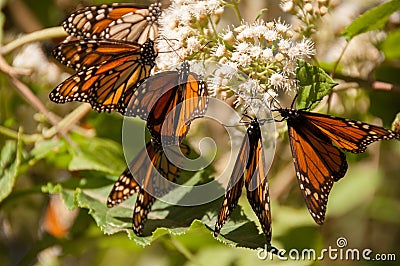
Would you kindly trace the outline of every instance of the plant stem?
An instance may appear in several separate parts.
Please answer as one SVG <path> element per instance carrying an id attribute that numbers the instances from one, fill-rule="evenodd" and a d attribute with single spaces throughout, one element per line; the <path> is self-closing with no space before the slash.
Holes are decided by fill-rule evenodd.
<path id="1" fill-rule="evenodd" d="M 16 139 L 20 138 L 24 143 L 33 143 L 38 141 L 42 139 L 42 136 L 39 134 L 25 135 L 27 134 L 21 134 L 13 130 L 0 125 L 0 134 L 2 134 L 10 138 Z"/>
<path id="2" fill-rule="evenodd" d="M 216 37 L 214 38 L 218 38 L 218 33 L 215 26 L 214 22 L 210 15 L 207 16 L 207 17 L 211 26 L 213 30 L 213 35 Z"/>
<path id="3" fill-rule="evenodd" d="M 67 34 L 60 25 L 57 27 L 49 28 L 38 31 L 33 32 L 29 34 L 23 36 L 7 44 L 0 48 L 0 53 L 3 54 L 7 54 L 14 50 L 15 49 L 28 43 L 55 38 L 65 37 L 68 35 Z"/>
<path id="4" fill-rule="evenodd" d="M 240 0 L 235 1 L 235 0 L 231 1 L 233 2 L 220 1 L 223 2 L 221 3 L 232 8 L 234 11 L 239 21 L 240 24 L 242 21 L 242 17 L 239 10 L 238 5 L 240 2 Z"/>
<path id="5" fill-rule="evenodd" d="M 72 129 L 80 134 L 85 136 L 88 137 L 92 137 L 96 134 L 91 130 L 83 129 L 83 128 L 76 126 L 76 123 L 82 119 L 91 109 L 91 106 L 88 104 L 82 104 L 79 106 L 70 113 L 56 125 L 44 132 L 43 131 L 43 136 L 46 138 L 50 138 L 58 133 L 62 135 L 66 135 L 68 131 Z"/>

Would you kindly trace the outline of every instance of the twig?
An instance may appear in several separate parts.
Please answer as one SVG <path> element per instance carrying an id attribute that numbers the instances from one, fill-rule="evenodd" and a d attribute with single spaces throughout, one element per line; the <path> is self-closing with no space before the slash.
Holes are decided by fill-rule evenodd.
<path id="1" fill-rule="evenodd" d="M 44 137 L 49 138 L 57 134 L 58 133 L 62 135 L 66 135 L 65 134 L 72 129 L 73 129 L 83 135 L 88 136 L 94 136 L 94 134 L 92 130 L 83 129 L 80 127 L 76 126 L 76 123 L 82 119 L 91 109 L 91 106 L 88 104 L 81 104 L 81 105 L 59 122 L 56 127 L 53 127 L 43 132 Z"/>
<path id="2" fill-rule="evenodd" d="M 58 128 L 58 120 L 43 104 L 31 90 L 23 83 L 16 77 L 12 70 L 10 73 L 9 71 L 13 69 L 13 68 L 7 64 L 5 59 L 0 55 L 0 62 L 3 62 L 0 65 L 0 69 L 9 76 L 11 81 L 17 90 L 30 105 L 38 111 L 42 113 L 46 118 L 54 127 Z M 67 141 L 71 142 L 67 135 L 63 135 Z"/>
<path id="3" fill-rule="evenodd" d="M 334 87 L 333 91 L 338 91 L 345 90 L 351 88 L 357 88 L 361 87 L 366 88 L 370 88 L 373 90 L 380 90 L 389 91 L 400 94 L 400 86 L 385 82 L 381 81 L 369 81 L 358 78 L 345 76 L 346 75 L 336 74 L 334 79 L 338 79 L 346 81 Z"/>
<path id="4" fill-rule="evenodd" d="M 43 138 L 42 135 L 38 134 L 27 135 L 25 134 L 20 134 L 20 133 L 13 130 L 0 125 L 0 134 L 2 134 L 10 138 L 16 139 L 20 138 L 24 143 L 33 143 L 38 141 L 42 139 Z"/>
<path id="5" fill-rule="evenodd" d="M 335 74 L 338 66 L 340 62 L 343 57 L 345 52 L 347 49 L 349 45 L 350 41 L 348 41 L 343 49 L 340 54 L 339 57 L 335 63 L 333 67 L 333 69 L 331 73 L 332 78 Z"/>
<path id="6" fill-rule="evenodd" d="M 11 66 L 10 66 L 2 56 L 0 56 L 0 68 L 3 72 L 14 75 L 30 75 L 31 73 L 31 71 L 26 69 L 18 69 Z"/>
<path id="7" fill-rule="evenodd" d="M 20 94 L 24 97 L 26 101 L 30 104 L 37 110 L 43 114 L 46 118 L 53 126 L 57 126 L 58 122 L 57 118 L 49 111 L 29 88 L 12 74 L 9 74 L 11 80 L 13 84 L 17 89 Z"/>
<path id="8" fill-rule="evenodd" d="M 23 36 L 7 44 L 0 48 L 0 53 L 3 54 L 7 54 L 14 50 L 15 49 L 28 43 L 33 42 L 55 38 L 65 37 L 68 35 L 67 34 L 60 25 L 57 27 L 49 28 L 34 32 Z"/>
<path id="9" fill-rule="evenodd" d="M 60 118 L 55 115 L 46 108 L 43 104 L 29 88 L 16 77 L 18 75 L 24 75 L 31 74 L 27 71 L 14 68 L 10 66 L 1 54 L 6 54 L 19 47 L 27 43 L 57 37 L 61 37 L 66 36 L 66 34 L 61 27 L 54 27 L 28 34 L 0 48 L 0 69 L 9 76 L 13 84 L 17 89 L 17 90 L 33 108 L 43 114 L 53 127 L 48 130 L 43 132 L 43 137 L 47 138 L 59 134 L 66 138 L 67 142 L 72 142 L 66 134 L 72 128 L 84 135 L 87 135 L 86 130 L 82 131 L 82 128 L 76 126 L 76 123 L 85 116 L 90 109 L 90 105 L 82 105 L 69 115 L 59 122 Z M 2 132 L 6 134 L 11 132 Z"/>

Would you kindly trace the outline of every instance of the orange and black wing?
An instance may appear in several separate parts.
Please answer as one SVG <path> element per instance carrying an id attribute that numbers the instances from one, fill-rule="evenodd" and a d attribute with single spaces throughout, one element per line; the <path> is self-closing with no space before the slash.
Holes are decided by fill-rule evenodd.
<path id="1" fill-rule="evenodd" d="M 69 16 L 62 24 L 67 33 L 78 38 L 91 39 L 107 39 L 131 41 L 143 44 L 149 39 L 154 41 L 158 35 L 158 25 L 157 20 L 161 13 L 161 3 L 154 3 L 147 7 L 135 4 L 121 3 L 115 3 L 109 5 L 91 6 L 76 11 Z"/>
<path id="2" fill-rule="evenodd" d="M 179 172 L 178 167 L 169 161 L 163 150 L 159 147 L 154 146 L 150 141 L 139 153 L 123 173 L 115 184 L 109 195 L 107 202 L 107 207 L 112 207 L 122 202 L 132 195 L 137 192 L 138 194 L 134 209 L 132 226 L 135 234 L 140 235 L 142 234 L 143 227 L 152 206 L 156 198 L 161 197 L 171 190 L 170 181 L 174 182 Z M 180 147 L 182 154 L 187 155 L 189 152 L 189 147 L 181 143 Z M 183 157 L 177 151 L 172 155 L 179 160 Z"/>
<path id="3" fill-rule="evenodd" d="M 400 139 L 400 134 L 384 128 L 359 121 L 310 112 L 298 111 L 301 116 L 306 118 L 311 123 L 318 128 L 341 149 L 355 153 L 364 152 L 367 146 L 373 142 L 381 140 Z"/>
<path id="4" fill-rule="evenodd" d="M 77 71 L 86 69 L 92 66 L 99 65 L 112 59 L 128 57 L 133 54 L 141 54 L 142 45 L 135 43 L 131 43 L 119 41 L 91 40 L 73 40 L 71 41 L 67 41 L 60 44 L 52 51 L 54 57 L 63 64 Z"/>
<path id="5" fill-rule="evenodd" d="M 123 46 L 118 42 L 101 41 L 99 46 L 96 45 L 96 52 L 86 52 L 86 57 L 81 57 L 80 54 L 85 52 L 78 52 L 77 55 L 80 58 L 79 63 L 75 59 L 63 61 L 65 62 L 69 61 L 72 66 L 82 68 L 75 74 L 56 87 L 49 95 L 50 99 L 57 103 L 63 103 L 73 101 L 87 102 L 91 104 L 93 109 L 99 112 L 109 112 L 114 110 L 124 114 L 126 109 L 125 102 L 128 101 L 124 98 L 127 94 L 132 97 L 139 84 L 150 75 L 150 72 L 154 65 L 154 61 L 156 56 L 153 41 L 148 41 L 138 49 L 136 45 L 131 45 L 127 43 Z M 103 56 L 110 58 L 100 64 L 91 66 L 92 62 L 99 62 Z M 85 66 L 91 67 L 83 68 L 82 61 Z M 111 56 L 111 54 L 119 54 L 115 56 Z M 68 55 L 73 55 L 69 51 Z"/>
<path id="6" fill-rule="evenodd" d="M 180 71 L 179 69 L 180 77 L 180 84 L 181 88 L 178 90 L 182 92 L 182 111 L 180 115 L 182 119 L 180 119 L 186 123 L 190 123 L 194 119 L 201 117 L 203 117 L 207 109 L 208 101 L 208 95 L 207 84 L 202 80 L 200 76 L 193 72 L 190 72 L 190 66 L 188 62 L 183 62 Z"/>
<path id="7" fill-rule="evenodd" d="M 263 232 L 266 234 L 267 242 L 270 243 L 272 234 L 271 221 L 271 215 L 269 194 L 269 190 L 266 175 L 267 177 L 267 170 L 264 163 L 264 157 L 262 145 L 261 131 L 257 120 L 253 119 L 248 127 L 246 135 L 239 152 L 229 184 L 230 188 L 225 194 L 222 207 L 220 210 L 214 232 L 214 235 L 217 235 L 233 210 L 237 205 L 243 185 L 245 184 L 248 200 L 253 210 L 256 214 L 260 222 Z"/>
<path id="8" fill-rule="evenodd" d="M 174 132 L 178 132 L 175 134 L 179 139 L 180 142 L 186 136 L 189 126 L 192 120 L 203 117 L 205 115 L 208 105 L 208 94 L 207 85 L 196 73 L 190 72 L 186 75 L 185 75 L 181 82 L 181 86 L 180 90 L 182 93 L 182 104 L 180 112 L 175 115 L 176 119 L 180 123 L 175 123 Z M 167 130 L 163 135 L 172 135 Z"/>
<path id="9" fill-rule="evenodd" d="M 161 111 L 158 110 L 166 111 L 163 106 L 173 105 L 176 104 L 174 98 L 178 96 L 173 89 L 176 85 L 178 81 L 177 71 L 165 71 L 156 74 L 149 77 L 139 85 L 136 91 L 127 91 L 124 98 L 125 100 L 125 105 L 127 106 L 125 116 L 137 116 L 145 120 L 149 118 L 150 112 L 154 111 L 159 112 L 154 119 L 162 119 Z M 170 94 L 166 95 L 167 91 Z"/>
<path id="10" fill-rule="evenodd" d="M 144 224 L 147 219 L 147 216 L 151 209 L 151 207 L 156 198 L 160 198 L 172 190 L 170 183 L 175 181 L 178 176 L 180 169 L 168 159 L 163 150 L 160 149 L 151 151 L 148 148 L 149 155 L 154 166 L 154 167 L 145 165 L 137 166 L 139 167 L 137 171 L 133 168 L 130 169 L 136 172 L 134 172 L 141 186 L 134 208 L 133 217 L 133 229 L 136 235 L 142 236 Z M 172 156 L 176 158 L 182 158 L 181 155 L 188 155 L 189 151 L 189 147 L 181 143 L 180 147 L 182 154 L 173 154 Z M 152 156 L 151 152 L 154 152 L 154 157 L 150 157 Z"/>
<path id="11" fill-rule="evenodd" d="M 133 177 L 128 167 L 120 176 L 114 185 L 112 190 L 109 195 L 107 201 L 107 206 L 110 208 L 115 206 L 119 204 L 127 199 L 134 194 L 140 191 L 140 187 L 139 185 Z M 141 152 L 139 156 L 143 156 L 145 153 Z"/>
<path id="12" fill-rule="evenodd" d="M 324 220 L 329 193 L 334 183 L 344 176 L 347 170 L 347 163 L 345 154 L 336 147 L 332 145 L 332 141 L 318 128 L 306 119 L 298 116 L 288 119 L 288 130 L 291 149 L 299 185 L 309 211 L 317 224 L 322 224 Z"/>
<path id="13" fill-rule="evenodd" d="M 177 85 L 179 82 L 179 76 L 177 71 L 164 71 L 166 72 L 161 72 L 154 75 L 145 80 L 139 87 L 132 101 L 129 102 L 126 114 L 127 116 L 136 115 L 147 121 L 147 127 L 151 133 L 152 139 L 156 144 L 161 145 L 161 134 L 162 127 L 168 128 L 168 130 L 173 137 L 175 136 L 174 127 L 169 124 L 167 125 L 166 121 L 175 121 L 175 115 L 171 112 L 181 101 L 181 94 L 178 90 Z M 186 135 L 188 128 L 185 127 L 183 135 Z M 130 97 L 126 97 L 127 100 Z"/>
<path id="14" fill-rule="evenodd" d="M 217 236 L 220 232 L 221 229 L 228 219 L 230 215 L 236 206 L 241 195 L 244 184 L 244 174 L 247 164 L 248 157 L 250 153 L 250 144 L 247 133 L 239 150 L 239 153 L 231 176 L 229 180 L 228 186 L 226 190 L 221 208 L 219 212 L 217 220 L 214 231 L 214 236 Z"/>
<path id="15" fill-rule="evenodd" d="M 144 84 L 148 84 L 149 88 L 154 88 L 154 86 L 161 87 L 164 92 L 160 98 L 151 100 L 148 95 L 143 96 L 154 104 L 148 114 L 147 125 L 151 133 L 154 140 L 159 143 L 169 144 L 181 142 L 188 132 L 192 120 L 204 116 L 207 108 L 208 98 L 206 83 L 199 78 L 196 74 L 190 71 L 190 66 L 188 62 L 184 62 L 180 69 L 157 74 L 153 77 L 149 78 Z M 148 89 L 147 91 L 156 90 L 154 89 Z"/>
<path id="16" fill-rule="evenodd" d="M 262 144 L 261 130 L 257 120 L 253 119 L 250 123 L 247 133 L 249 134 L 250 148 L 249 159 L 245 169 L 245 174 L 244 178 L 247 195 L 248 200 L 253 210 L 256 214 L 261 225 L 262 229 L 266 236 L 268 244 L 271 240 L 272 234 L 271 222 L 272 224 L 270 206 L 269 189 L 267 179 L 267 172 Z"/>

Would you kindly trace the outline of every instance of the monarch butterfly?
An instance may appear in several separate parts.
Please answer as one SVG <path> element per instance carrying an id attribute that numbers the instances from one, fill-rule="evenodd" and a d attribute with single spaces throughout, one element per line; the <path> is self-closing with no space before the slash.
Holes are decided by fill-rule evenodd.
<path id="1" fill-rule="evenodd" d="M 71 35 L 81 39 L 108 39 L 130 41 L 141 44 L 145 43 L 149 39 L 154 41 L 158 35 L 158 27 L 157 20 L 161 13 L 161 3 L 157 2 L 147 6 L 128 3 L 114 3 L 109 5 L 105 4 L 98 6 L 90 6 L 76 11 L 69 16 L 62 24 L 66 32 Z"/>
<path id="2" fill-rule="evenodd" d="M 108 207 L 113 207 L 138 191 L 138 197 L 134 208 L 133 223 L 133 230 L 137 235 L 141 235 L 144 223 L 155 199 L 154 194 L 150 194 L 149 190 L 160 196 L 169 190 L 167 185 L 159 180 L 159 173 L 168 180 L 173 182 L 178 175 L 179 169 L 167 159 L 161 138 L 166 138 L 170 145 L 173 140 L 177 140 L 184 154 L 188 155 L 189 151 L 188 147 L 181 142 L 188 132 L 191 120 L 203 116 L 207 107 L 207 88 L 205 82 L 198 80 L 198 76 L 190 70 L 189 62 L 184 62 L 179 70 L 158 73 L 144 81 L 135 93 L 135 100 L 128 105 L 125 115 L 136 115 L 147 120 L 147 126 L 153 138 L 131 163 L 129 168 L 124 171 L 114 186 L 107 201 Z M 166 131 L 161 130 L 166 127 Z"/>
<path id="3" fill-rule="evenodd" d="M 161 146 L 155 145 L 149 141 L 144 148 L 139 153 L 135 159 L 131 162 L 129 166 L 121 175 L 111 191 L 107 200 L 107 206 L 110 208 L 121 203 L 135 193 L 138 193 L 137 199 L 134 208 L 132 227 L 136 235 L 141 236 L 145 222 L 155 200 L 155 196 L 161 196 L 165 194 L 169 191 L 168 183 L 161 179 L 159 175 L 160 174 L 169 181 L 174 182 L 179 172 L 179 168 L 170 162 Z M 189 147 L 184 144 L 180 144 L 180 148 L 183 154 L 189 155 Z M 179 159 L 180 154 L 174 151 L 174 157 Z"/>
<path id="4" fill-rule="evenodd" d="M 317 224 L 323 224 L 325 216 L 327 202 L 329 193 L 334 183 L 344 176 L 348 167 L 345 154 L 341 150 L 357 153 L 364 152 L 367 145 L 379 140 L 400 139 L 400 134 L 380 127 L 354 120 L 300 110 L 292 109 L 281 109 L 276 109 L 287 122 L 290 144 L 298 182 L 302 193 L 309 211 Z"/>
<path id="5" fill-rule="evenodd" d="M 138 84 L 150 75 L 150 71 L 154 67 L 155 63 L 156 54 L 153 41 L 149 40 L 142 44 L 119 41 L 95 40 L 76 40 L 61 44 L 53 50 L 53 54 L 60 62 L 78 71 L 77 73 L 60 84 L 50 93 L 49 98 L 56 103 L 63 103 L 73 101 L 87 102 L 91 104 L 93 109 L 99 112 L 109 112 L 113 110 L 117 111 L 123 114 L 126 108 L 126 104 L 130 101 L 137 88 Z"/>
<path id="6" fill-rule="evenodd" d="M 172 71 L 166 71 L 155 74 L 144 81 L 139 87 L 135 96 L 135 100 L 128 105 L 125 115 L 137 115 L 143 119 L 147 119 L 147 126 L 152 136 L 152 140 L 160 145 L 162 140 L 164 144 L 180 143 L 188 132 L 191 121 L 196 118 L 204 116 L 207 108 L 208 100 L 207 84 L 195 73 L 190 71 L 190 62 L 184 61 L 179 69 Z"/>
<path id="7" fill-rule="evenodd" d="M 260 127 L 258 120 L 254 117 L 250 122 L 247 129 L 246 134 L 241 146 L 229 183 L 230 189 L 225 192 L 223 203 L 218 216 L 214 231 L 214 236 L 217 236 L 233 210 L 237 206 L 242 190 L 244 184 L 247 191 L 247 197 L 252 208 L 256 214 L 260 222 L 262 229 L 266 236 L 267 243 L 270 243 L 272 234 L 271 221 L 271 216 L 269 190 L 266 176 L 267 172 L 264 162 L 264 157 Z"/>

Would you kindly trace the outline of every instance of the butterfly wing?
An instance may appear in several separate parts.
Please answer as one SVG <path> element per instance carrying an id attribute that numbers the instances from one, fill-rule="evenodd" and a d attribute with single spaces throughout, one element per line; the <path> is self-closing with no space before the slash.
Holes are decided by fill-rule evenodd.
<path id="1" fill-rule="evenodd" d="M 128 107 L 125 115 L 136 115 L 147 121 L 147 126 L 152 136 L 153 141 L 161 145 L 161 138 L 164 144 L 180 143 L 188 132 L 191 121 L 198 117 L 204 116 L 207 106 L 207 89 L 205 83 L 198 78 L 197 75 L 189 71 L 189 66 L 188 62 L 184 62 L 178 71 L 167 71 L 156 74 L 150 77 L 140 85 L 134 96 L 134 101 L 127 103 Z M 131 98 L 128 95 L 126 99 Z"/>
<path id="2" fill-rule="evenodd" d="M 177 86 L 173 89 L 174 93 L 174 101 L 170 101 L 169 105 L 166 101 L 160 101 L 163 108 L 154 109 L 153 111 L 154 115 L 162 115 L 163 119 L 162 123 L 155 124 L 151 123 L 148 124 L 149 129 L 159 135 L 165 144 L 180 143 L 187 134 L 192 120 L 203 117 L 206 111 L 208 101 L 206 84 L 198 78 L 196 74 L 191 72 L 182 76 L 181 70 L 178 72 L 180 76 Z M 165 110 L 163 116 L 160 110 Z M 165 114 L 169 114 L 166 117 Z"/>
<path id="3" fill-rule="evenodd" d="M 107 206 L 110 208 L 115 206 L 119 204 L 127 199 L 134 194 L 140 191 L 140 187 L 139 185 L 133 177 L 128 167 L 120 176 L 117 181 L 114 185 L 112 190 L 109 195 L 107 201 Z M 140 152 L 139 154 L 143 156 L 146 153 Z M 135 160 L 139 160 L 141 159 L 137 159 Z"/>
<path id="4" fill-rule="evenodd" d="M 182 121 L 185 121 L 185 123 L 188 123 L 194 119 L 201 117 L 203 117 L 207 109 L 208 101 L 208 92 L 206 83 L 195 73 L 189 71 L 189 65 L 187 61 L 182 64 L 181 75 L 181 79 L 180 83 L 181 87 L 180 90 L 183 95 L 183 112 L 181 112 Z"/>
<path id="5" fill-rule="evenodd" d="M 344 176 L 347 170 L 347 161 L 344 153 L 340 151 L 337 147 L 333 146 L 329 138 L 325 135 L 319 129 L 306 119 L 299 116 L 297 117 L 288 119 L 288 128 L 290 144 L 298 181 L 303 196 L 310 213 L 317 224 L 322 224 L 324 220 L 329 193 L 334 183 Z"/>
<path id="6" fill-rule="evenodd" d="M 207 87 L 206 83 L 199 78 L 195 73 L 191 72 L 186 76 L 186 82 L 181 84 L 180 89 L 182 93 L 182 108 L 178 115 L 177 122 L 173 131 L 178 132 L 178 133 L 174 135 L 179 137 L 179 143 L 185 137 L 189 129 L 189 126 L 192 120 L 203 117 L 206 112 L 208 104 L 208 94 Z"/>
<path id="7" fill-rule="evenodd" d="M 173 110 L 177 111 L 175 108 L 181 101 L 181 94 L 177 85 L 179 82 L 179 71 L 166 71 L 164 72 L 158 73 L 150 77 L 145 81 L 141 85 L 138 89 L 138 93 L 134 96 L 139 100 L 130 102 L 127 109 L 127 115 L 137 115 L 147 121 L 147 126 L 152 136 L 152 140 L 159 145 L 161 144 L 161 133 L 163 126 L 165 130 L 167 127 L 169 136 L 174 137 L 177 133 L 174 131 L 175 127 L 174 120 L 177 124 L 181 121 L 175 119 L 174 113 L 170 112 Z M 182 134 L 186 135 L 188 129 L 187 127 Z"/>
<path id="8" fill-rule="evenodd" d="M 359 121 L 310 112 L 302 111 L 298 111 L 300 115 L 306 118 L 312 124 L 317 127 L 337 145 L 341 149 L 355 153 L 365 152 L 366 146 L 376 141 L 394 139 L 400 139 L 400 134 L 384 128 Z"/>
<path id="9" fill-rule="evenodd" d="M 250 151 L 250 144 L 247 133 L 241 145 L 237 159 L 231 176 L 229 182 L 227 189 L 225 193 L 222 205 L 220 210 L 218 216 L 214 231 L 214 236 L 217 236 L 220 232 L 221 229 L 228 219 L 230 215 L 236 206 L 241 195 L 244 182 L 244 172 L 246 168 L 248 158 Z"/>
<path id="10" fill-rule="evenodd" d="M 152 143 L 148 150 L 150 158 L 154 167 L 141 165 L 136 175 L 139 179 L 138 181 L 143 185 L 139 192 L 137 200 L 135 204 L 133 216 L 133 229 L 136 235 L 141 236 L 143 231 L 144 224 L 151 209 L 151 207 L 155 200 L 155 197 L 161 197 L 172 190 L 168 181 L 174 182 L 178 176 L 180 169 L 168 160 L 163 150 L 156 148 L 158 150 L 154 150 Z M 184 144 L 180 144 L 180 151 L 181 153 L 173 151 L 172 157 L 181 161 L 182 155 L 188 155 L 190 151 L 189 147 Z M 151 152 L 155 152 L 153 158 Z M 166 179 L 160 178 L 160 175 Z M 146 170 L 146 177 L 144 174 Z M 148 192 L 151 191 L 151 194 Z"/>
<path id="11" fill-rule="evenodd" d="M 146 222 L 148 213 L 151 211 L 151 208 L 156 198 L 154 197 L 143 189 L 140 189 L 137 198 L 134 208 L 133 216 L 132 221 L 132 228 L 134 232 L 137 236 L 142 236 L 143 234 L 144 223 Z"/>
<path id="12" fill-rule="evenodd" d="M 266 234 L 267 242 L 270 243 L 272 234 L 270 205 L 268 184 L 266 176 L 267 174 L 267 170 L 265 167 L 260 127 L 256 120 L 252 120 L 247 130 L 246 135 L 239 152 L 229 184 L 231 188 L 225 194 L 223 204 L 220 210 L 214 232 L 215 237 L 220 231 L 220 230 L 237 204 L 240 197 L 243 184 L 245 184 L 247 192 L 247 197 L 252 208 L 259 220 L 263 231 Z"/>
<path id="13" fill-rule="evenodd" d="M 141 44 L 145 43 L 147 39 L 155 40 L 158 35 L 158 27 L 157 20 L 161 13 L 161 3 L 154 3 L 147 7 L 142 5 L 122 3 L 116 3 L 108 5 L 92 6 L 81 9 L 71 14 L 62 24 L 67 33 L 79 38 L 92 39 L 109 39 L 130 41 L 137 42 Z"/>
<path id="14" fill-rule="evenodd" d="M 266 235 L 267 243 L 270 243 L 272 235 L 271 222 L 272 224 L 270 206 L 269 189 L 267 179 L 267 170 L 264 162 L 265 162 L 260 128 L 258 123 L 256 120 L 252 120 L 248 129 L 248 133 L 250 138 L 250 144 L 251 148 L 249 156 L 250 156 L 245 173 L 245 184 L 248 200 L 253 210 L 257 215 L 263 231 Z"/>
<path id="15" fill-rule="evenodd" d="M 152 41 L 148 41 L 138 50 L 134 44 L 130 53 L 126 52 L 129 45 L 121 48 L 122 54 L 111 58 L 98 65 L 95 65 L 79 71 L 59 85 L 51 92 L 49 96 L 51 100 L 57 103 L 63 103 L 73 101 L 89 102 L 94 110 L 101 112 L 108 112 L 115 110 L 121 113 L 125 113 L 126 106 L 124 105 L 126 101 L 125 95 L 133 95 L 133 91 L 137 89 L 138 84 L 148 77 L 153 66 L 156 55 L 154 50 Z M 100 46 L 97 50 L 105 53 L 110 51 L 110 47 L 118 51 L 119 43 L 113 42 L 102 41 L 99 46 L 106 45 L 103 50 Z M 102 58 L 93 52 L 88 54 L 94 59 L 89 59 L 84 63 L 87 64 L 93 60 L 98 61 L 96 58 Z M 73 61 L 73 66 L 78 67 L 77 61 Z"/>
<path id="16" fill-rule="evenodd" d="M 112 207 L 122 202 L 132 195 L 137 192 L 138 194 L 133 213 L 133 229 L 136 235 L 141 235 L 147 216 L 151 209 L 152 205 L 157 197 L 161 197 L 171 190 L 168 181 L 174 182 L 179 172 L 179 168 L 169 161 L 162 149 L 153 145 L 152 142 L 148 142 L 144 148 L 139 153 L 119 178 L 109 195 L 107 202 L 107 207 Z M 182 154 L 188 155 L 190 150 L 187 145 L 181 144 L 180 147 Z M 183 158 L 176 152 L 172 155 L 176 158 Z"/>
<path id="17" fill-rule="evenodd" d="M 85 69 L 92 66 L 98 65 L 117 57 L 122 58 L 130 56 L 132 54 L 140 54 L 141 45 L 136 43 L 132 43 L 117 41 L 91 40 L 75 40 L 64 42 L 57 46 L 52 52 L 54 57 L 63 64 L 77 71 Z"/>

